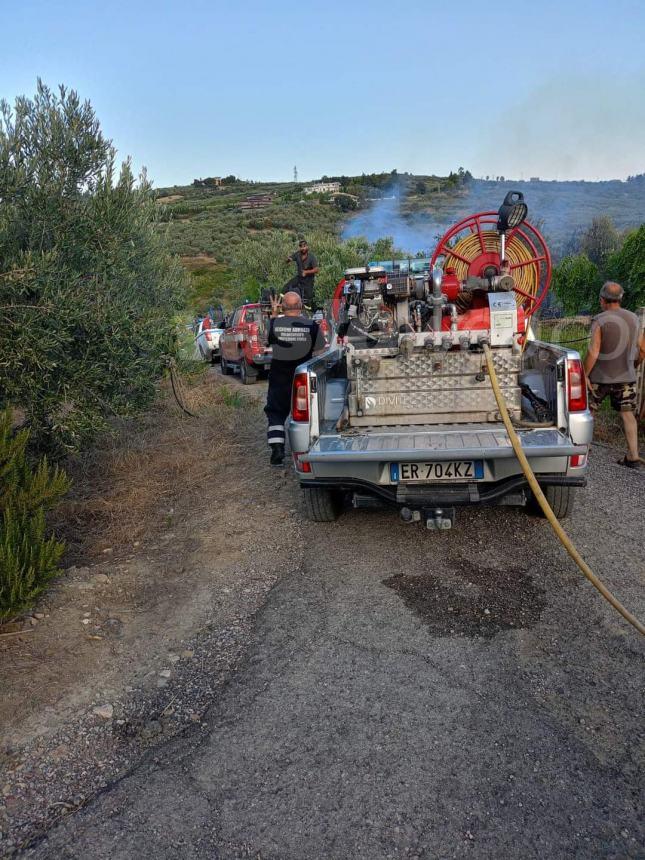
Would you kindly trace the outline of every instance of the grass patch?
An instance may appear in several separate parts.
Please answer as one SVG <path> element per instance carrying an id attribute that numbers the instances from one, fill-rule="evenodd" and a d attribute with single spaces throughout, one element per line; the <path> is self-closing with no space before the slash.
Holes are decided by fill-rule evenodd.
<path id="1" fill-rule="evenodd" d="M 245 403 L 245 399 L 241 395 L 239 391 L 232 389 L 227 386 L 220 386 L 220 393 L 224 403 L 227 407 L 235 409 L 242 407 Z"/>

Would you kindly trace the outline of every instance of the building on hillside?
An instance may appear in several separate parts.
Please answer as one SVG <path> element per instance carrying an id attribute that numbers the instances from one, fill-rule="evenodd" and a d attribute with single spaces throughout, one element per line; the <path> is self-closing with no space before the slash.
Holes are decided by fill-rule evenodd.
<path id="1" fill-rule="evenodd" d="M 340 191 L 341 186 L 340 182 L 319 182 L 305 188 L 304 190 L 306 194 L 323 193 L 336 193 Z"/>
<path id="2" fill-rule="evenodd" d="M 218 187 L 222 185 L 222 177 L 209 177 L 205 179 L 194 179 L 193 186 L 198 187 Z"/>
<path id="3" fill-rule="evenodd" d="M 244 210 L 265 208 L 273 203 L 273 198 L 271 194 L 260 194 L 256 195 L 247 196 L 246 199 L 238 204 L 238 208 Z"/>

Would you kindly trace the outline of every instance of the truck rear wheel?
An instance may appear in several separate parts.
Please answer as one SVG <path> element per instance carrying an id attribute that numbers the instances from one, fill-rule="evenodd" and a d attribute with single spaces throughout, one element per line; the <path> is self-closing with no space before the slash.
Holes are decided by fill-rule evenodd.
<path id="1" fill-rule="evenodd" d="M 242 358 L 240 365 L 240 376 L 242 384 L 247 385 L 253 384 L 257 382 L 258 375 L 256 370 L 251 367 L 245 358 Z"/>
<path id="2" fill-rule="evenodd" d="M 567 518 L 573 510 L 575 497 L 575 488 L 570 486 L 550 485 L 542 487 L 543 492 L 557 519 L 560 520 Z M 534 496 L 531 500 L 531 506 L 539 515 L 545 516 Z"/>
<path id="3" fill-rule="evenodd" d="M 312 487 L 310 488 L 303 488 L 305 511 L 308 519 L 315 522 L 331 522 L 336 520 L 341 512 L 341 505 L 342 501 L 340 493 L 334 490 L 322 487 Z"/>
<path id="4" fill-rule="evenodd" d="M 224 375 L 231 375 L 233 372 L 223 354 L 220 353 L 220 361 L 221 373 Z"/>

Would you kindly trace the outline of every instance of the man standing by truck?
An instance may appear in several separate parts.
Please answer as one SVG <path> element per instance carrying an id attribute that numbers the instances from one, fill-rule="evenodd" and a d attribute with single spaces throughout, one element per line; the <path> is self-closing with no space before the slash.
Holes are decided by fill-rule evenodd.
<path id="1" fill-rule="evenodd" d="M 609 396 L 612 407 L 621 414 L 628 450 L 627 455 L 618 463 L 630 468 L 639 468 L 638 429 L 636 417 L 636 367 L 645 357 L 645 336 L 639 334 L 639 321 L 635 314 L 621 307 L 624 291 L 618 283 L 606 282 L 600 292 L 601 313 L 593 318 L 589 349 L 584 361 L 590 395 L 590 407 L 594 412 L 598 410 L 605 398 Z"/>
<path id="2" fill-rule="evenodd" d="M 271 450 L 270 464 L 279 466 L 284 462 L 285 430 L 284 426 L 291 407 L 291 393 L 294 375 L 297 366 L 311 357 L 313 352 L 323 349 L 325 345 L 324 337 L 317 323 L 303 315 L 303 303 L 300 294 L 294 291 L 289 291 L 283 296 L 282 303 L 283 316 L 278 316 L 280 308 L 277 299 L 271 299 L 272 309 L 269 327 L 268 344 L 272 346 L 272 357 L 269 375 L 269 382 L 265 412 L 268 422 L 267 440 Z"/>
<path id="3" fill-rule="evenodd" d="M 313 310 L 315 306 L 314 284 L 315 276 L 319 271 L 318 262 L 314 254 L 310 252 L 307 242 L 304 238 L 300 238 L 298 245 L 298 250 L 287 258 L 287 262 L 295 262 L 298 274 L 285 285 L 285 292 L 294 291 L 299 293 L 305 306 Z"/>

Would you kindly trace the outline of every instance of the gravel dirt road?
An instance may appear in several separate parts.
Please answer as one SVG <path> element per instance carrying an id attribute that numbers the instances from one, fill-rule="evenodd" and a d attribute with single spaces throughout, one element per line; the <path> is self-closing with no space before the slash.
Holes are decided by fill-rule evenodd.
<path id="1" fill-rule="evenodd" d="M 643 642 L 583 579 L 541 519 L 504 508 L 463 511 L 453 531 L 439 534 L 402 524 L 394 512 L 348 512 L 335 524 L 314 526 L 288 514 L 299 539 L 292 542 L 281 575 L 256 618 L 243 659 L 214 696 L 202 723 L 148 752 L 141 762 L 22 854 L 40 858 L 371 858 L 617 858 L 642 856 Z M 615 466 L 616 451 L 594 445 L 590 483 L 566 529 L 597 573 L 638 616 L 643 617 L 644 476 Z M 283 512 L 287 495 L 299 511 L 299 491 L 291 475 L 274 470 Z M 263 478 L 255 503 L 274 504 Z M 248 439 L 249 459 L 260 449 Z"/>

